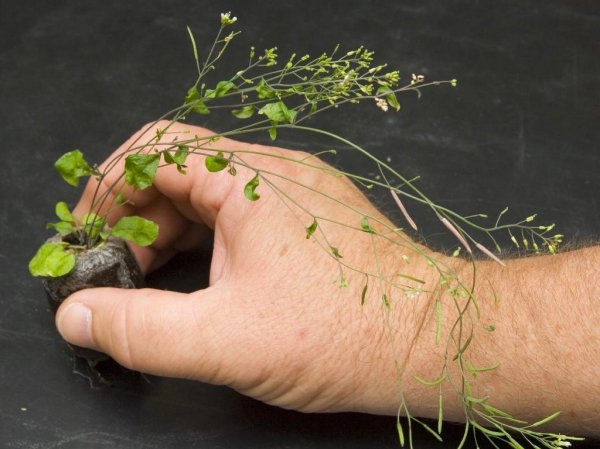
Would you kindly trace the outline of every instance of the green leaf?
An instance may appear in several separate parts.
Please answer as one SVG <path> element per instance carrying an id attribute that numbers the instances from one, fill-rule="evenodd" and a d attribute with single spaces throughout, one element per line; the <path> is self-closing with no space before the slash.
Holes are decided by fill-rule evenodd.
<path id="1" fill-rule="evenodd" d="M 275 102 L 271 103 L 266 103 L 258 112 L 258 114 L 265 115 L 273 122 L 278 123 L 285 121 L 285 116 L 281 108 L 282 102 Z"/>
<path id="2" fill-rule="evenodd" d="M 259 99 L 268 99 L 276 97 L 276 92 L 271 87 L 267 85 L 266 81 L 262 78 L 257 85 L 256 88 L 257 94 Z"/>
<path id="3" fill-rule="evenodd" d="M 206 157 L 205 162 L 206 169 L 210 172 L 218 172 L 226 168 L 229 163 L 229 159 L 225 158 L 223 152 L 219 151 L 215 156 L 210 156 Z"/>
<path id="4" fill-rule="evenodd" d="M 29 264 L 29 271 L 33 276 L 56 277 L 62 276 L 68 274 L 73 268 L 75 264 L 75 255 L 71 252 L 66 250 L 65 244 L 53 243 L 45 243 L 40 247 L 35 255 L 31 260 Z"/>
<path id="5" fill-rule="evenodd" d="M 61 221 L 70 223 L 74 223 L 74 219 L 69 209 L 67 204 L 64 202 L 58 202 L 55 207 L 55 212 L 57 216 Z"/>
<path id="6" fill-rule="evenodd" d="M 297 114 L 297 111 L 288 109 L 286 105 L 281 101 L 277 101 L 279 102 L 267 103 L 257 112 L 262 115 L 266 115 L 272 122 L 276 123 L 280 123 L 284 122 L 293 123 Z"/>
<path id="7" fill-rule="evenodd" d="M 187 94 L 184 101 L 186 105 L 200 99 L 200 94 L 196 86 L 192 86 L 192 87 L 188 89 Z"/>
<path id="8" fill-rule="evenodd" d="M 399 103 L 395 94 L 390 88 L 382 86 L 377 90 L 376 94 L 378 95 L 385 94 L 387 102 L 397 111 L 399 111 L 401 107 Z"/>
<path id="9" fill-rule="evenodd" d="M 270 137 L 272 141 L 276 140 L 277 132 L 277 130 L 275 126 L 272 126 L 274 127 L 269 128 L 268 132 Z"/>
<path id="10" fill-rule="evenodd" d="M 171 155 L 174 161 L 177 165 L 181 165 L 185 164 L 185 162 L 189 154 L 189 147 L 186 145 L 178 145 L 178 148 L 175 154 Z"/>
<path id="11" fill-rule="evenodd" d="M 367 217 L 362 217 L 360 223 L 362 230 L 369 233 L 375 234 L 376 232 L 370 225 L 368 222 L 368 221 Z"/>
<path id="12" fill-rule="evenodd" d="M 112 234 L 123 239 L 134 242 L 137 246 L 149 246 L 154 242 L 158 235 L 159 228 L 157 224 L 144 218 L 136 216 L 127 216 L 121 218 L 112 229 Z"/>
<path id="13" fill-rule="evenodd" d="M 152 185 L 156 174 L 160 158 L 160 153 L 155 153 L 153 154 L 135 154 L 127 156 L 125 163 L 125 179 L 126 183 L 139 189 L 142 190 Z"/>
<path id="14" fill-rule="evenodd" d="M 167 164 L 176 164 L 177 169 L 180 173 L 185 174 L 184 168 L 186 167 L 184 164 L 187 157 L 189 153 L 189 147 L 185 145 L 179 145 L 177 150 L 173 155 L 168 151 L 163 152 L 163 158 Z"/>
<path id="15" fill-rule="evenodd" d="M 255 110 L 253 106 L 249 105 L 243 107 L 239 109 L 232 110 L 232 114 L 236 117 L 242 119 L 250 118 L 254 113 Z"/>
<path id="16" fill-rule="evenodd" d="M 188 91 L 183 104 L 190 106 L 192 111 L 202 115 L 206 115 L 210 113 L 209 109 L 207 108 L 205 104 L 202 100 L 199 92 L 196 86 L 192 86 Z"/>
<path id="17" fill-rule="evenodd" d="M 207 107 L 204 102 L 200 100 L 196 100 L 191 106 L 191 111 L 202 115 L 207 115 L 211 112 L 210 111 Z"/>
<path id="18" fill-rule="evenodd" d="M 259 184 L 259 179 L 258 172 L 246 185 L 244 189 L 244 194 L 249 200 L 254 201 L 258 200 L 261 196 L 256 193 L 255 194 L 255 190 Z"/>
<path id="19" fill-rule="evenodd" d="M 297 116 L 297 111 L 292 109 L 288 109 L 286 105 L 282 101 L 278 102 L 280 103 L 281 110 L 284 116 L 286 121 L 291 124 L 293 124 L 295 120 L 296 114 Z"/>
<path id="20" fill-rule="evenodd" d="M 237 87 L 230 81 L 219 81 L 215 89 L 207 89 L 205 96 L 207 98 L 213 98 L 215 99 L 223 96 L 229 92 L 232 88 L 233 89 Z"/>
<path id="21" fill-rule="evenodd" d="M 312 221 L 311 225 L 306 228 L 306 239 L 308 239 L 313 235 L 316 230 L 318 226 L 318 224 L 316 218 L 313 218 L 313 223 Z"/>
<path id="22" fill-rule="evenodd" d="M 78 150 L 74 150 L 63 155 L 54 164 L 55 168 L 65 181 L 71 185 L 78 186 L 80 177 L 89 176 L 92 172 L 92 170 L 84 158 L 82 153 Z"/>
<path id="23" fill-rule="evenodd" d="M 60 222 L 54 223 L 48 223 L 47 226 L 48 229 L 52 228 L 56 230 L 59 234 L 63 235 L 63 236 L 71 234 L 74 230 L 73 224 L 69 222 L 61 221 Z"/>
<path id="24" fill-rule="evenodd" d="M 330 250 L 333 255 L 336 259 L 340 259 L 344 257 L 339 253 L 339 251 L 337 247 L 330 246 Z"/>

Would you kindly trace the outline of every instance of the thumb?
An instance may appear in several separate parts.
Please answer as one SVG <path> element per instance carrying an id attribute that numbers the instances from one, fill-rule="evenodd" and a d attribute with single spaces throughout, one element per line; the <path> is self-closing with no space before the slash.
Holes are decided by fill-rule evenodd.
<path id="1" fill-rule="evenodd" d="M 175 377 L 191 377 L 215 383 L 222 383 L 215 377 L 219 370 L 219 350 L 214 346 L 218 341 L 213 321 L 219 314 L 210 298 L 216 295 L 216 286 L 190 294 L 150 289 L 132 289 L 98 288 L 82 290 L 70 296 L 60 307 L 56 316 L 56 325 L 63 338 L 72 344 L 98 350 L 109 355 L 122 365 L 128 368 L 152 374 Z"/>

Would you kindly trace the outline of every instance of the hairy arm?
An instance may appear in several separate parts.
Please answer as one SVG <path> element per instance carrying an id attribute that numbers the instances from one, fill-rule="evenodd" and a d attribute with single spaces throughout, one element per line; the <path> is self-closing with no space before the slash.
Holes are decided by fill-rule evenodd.
<path id="1" fill-rule="evenodd" d="M 475 367 L 488 367 L 499 364 L 496 369 L 479 374 L 475 380 L 467 371 L 466 376 L 473 384 L 473 395 L 479 398 L 488 397 L 490 404 L 514 414 L 518 418 L 536 421 L 557 411 L 562 414 L 549 426 L 558 431 L 600 436 L 600 410 L 597 405 L 600 395 L 600 312 L 598 306 L 600 298 L 600 247 L 590 247 L 553 255 L 507 260 L 505 268 L 494 262 L 478 262 L 476 292 L 481 313 L 479 321 L 474 324 L 472 343 L 465 355 Z M 412 353 L 410 369 L 412 374 L 431 379 L 439 375 L 438 365 L 443 363 L 446 347 L 434 345 L 435 321 L 431 309 L 425 326 Z M 423 415 L 434 417 L 436 410 L 426 404 L 434 404 L 438 390 L 425 388 L 413 382 L 412 400 Z M 460 401 L 450 387 L 446 387 L 446 394 L 448 407 L 447 416 L 460 419 Z M 458 314 L 449 312 L 443 322 L 447 335 L 450 331 Z M 464 277 L 472 276 L 467 265 L 459 269 Z M 457 380 L 459 374 L 455 365 L 449 372 Z M 496 328 L 491 332 L 484 328 L 492 324 Z"/>

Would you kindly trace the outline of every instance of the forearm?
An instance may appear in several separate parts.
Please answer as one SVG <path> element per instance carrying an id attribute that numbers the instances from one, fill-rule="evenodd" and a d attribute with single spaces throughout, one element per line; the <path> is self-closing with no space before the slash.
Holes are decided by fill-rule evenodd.
<path id="1" fill-rule="evenodd" d="M 472 342 L 463 355 L 474 367 L 488 367 L 499 364 L 496 369 L 478 374 L 476 379 L 468 372 L 464 371 L 472 387 L 472 396 L 479 398 L 487 398 L 490 404 L 514 414 L 518 418 L 534 421 L 558 411 L 563 412 L 552 426 L 558 431 L 600 436 L 600 411 L 597 404 L 600 394 L 600 313 L 598 306 L 600 283 L 598 276 L 600 264 L 600 247 L 591 247 L 556 255 L 508 260 L 505 268 L 494 262 L 477 262 L 475 296 L 480 309 L 479 319 L 474 316 Z M 448 350 L 450 369 L 447 374 L 453 378 L 455 387 L 460 387 L 460 374 L 457 362 L 452 360 L 457 349 L 442 343 L 435 345 L 435 314 L 430 306 L 427 320 L 413 351 L 411 363 L 404 379 L 417 375 L 430 380 L 440 375 L 438 364 L 443 364 Z M 409 393 L 419 412 L 435 417 L 436 409 L 425 405 L 434 403 L 440 391 L 436 388 L 427 388 L 413 382 Z M 452 419 L 460 419 L 462 405 L 452 388 L 447 385 L 444 414 Z M 453 328 L 458 315 L 446 299 L 443 332 L 447 338 Z M 460 269 L 463 280 L 473 278 L 466 264 Z M 464 320 L 465 332 L 471 332 L 470 324 Z M 490 331 L 490 324 L 496 328 Z"/>

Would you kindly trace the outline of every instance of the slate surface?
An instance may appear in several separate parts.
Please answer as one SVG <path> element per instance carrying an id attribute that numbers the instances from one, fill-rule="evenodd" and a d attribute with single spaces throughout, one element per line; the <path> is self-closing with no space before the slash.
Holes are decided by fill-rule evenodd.
<path id="1" fill-rule="evenodd" d="M 219 2 L 171 0 L 151 1 L 0 1 L 0 128 L 2 132 L 0 278 L 0 448 L 260 448 L 395 448 L 394 419 L 355 414 L 304 415 L 262 405 L 227 389 L 186 381 L 152 378 L 152 385 L 92 391 L 85 380 L 73 374 L 68 353 L 57 335 L 40 285 L 28 276 L 26 263 L 47 234 L 43 231 L 57 198 L 74 203 L 78 193 L 61 182 L 50 165 L 63 152 L 79 147 L 97 162 L 141 126 L 177 104 L 196 75 L 184 26 L 191 25 L 201 45 L 212 37 L 220 11 L 232 10 L 244 31 L 224 67 L 245 56 L 248 47 L 279 47 L 280 54 L 311 52 L 315 55 L 340 43 L 347 50 L 363 44 L 408 77 L 412 72 L 439 79 L 459 78 L 460 89 L 439 88 L 427 91 L 421 99 L 402 97 L 403 112 L 384 114 L 375 108 L 348 108 L 343 114 L 325 117 L 320 125 L 346 135 L 383 157 L 389 157 L 408 177 L 420 173 L 423 187 L 433 199 L 464 212 L 496 212 L 509 204 L 514 217 L 537 212 L 577 243 L 599 238 L 600 152 L 598 148 L 598 126 L 600 11 L 597 2 L 474 1 L 362 2 L 357 1 Z M 151 286 L 188 291 L 205 285 L 209 258 L 207 250 L 185 255 L 149 278 Z M 423 226 L 423 238 L 435 247 L 453 244 L 426 211 L 413 211 Z M 318 148 L 318 141 L 291 134 L 281 136 L 280 145 L 308 149 Z M 461 429 L 449 427 L 446 444 L 434 447 L 455 447 Z M 337 163 L 358 170 L 360 163 L 342 151 Z M 432 440 L 419 431 L 415 448 L 431 447 Z M 373 199 L 399 220 L 386 197 Z M 201 123 L 218 130 L 228 124 L 208 119 Z M 600 447 L 588 442 L 579 448 Z"/>

